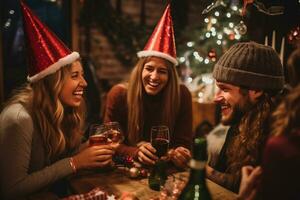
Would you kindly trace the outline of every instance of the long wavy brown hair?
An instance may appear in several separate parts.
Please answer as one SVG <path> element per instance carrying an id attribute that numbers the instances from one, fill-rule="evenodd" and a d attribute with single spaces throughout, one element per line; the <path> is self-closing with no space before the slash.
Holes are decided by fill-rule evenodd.
<path id="1" fill-rule="evenodd" d="M 251 165 L 256 166 L 260 162 L 262 150 L 263 147 L 269 134 L 270 115 L 274 109 L 275 105 L 275 101 L 274 94 L 263 93 L 259 98 L 257 102 L 253 104 L 243 116 L 238 126 L 238 134 L 235 135 L 226 152 L 228 165 L 227 172 L 239 174 L 241 169 L 243 165 Z M 245 95 L 249 94 L 248 93 L 247 89 L 241 89 L 241 94 Z"/>
<path id="2" fill-rule="evenodd" d="M 14 92 L 13 97 L 9 100 L 7 105 L 18 103 L 22 104 L 32 116 L 34 128 L 41 136 L 46 149 L 46 155 L 50 161 L 54 161 L 65 155 L 70 150 L 77 148 L 80 143 L 84 122 L 85 104 L 83 100 L 80 107 L 73 108 L 65 108 L 59 98 L 60 92 L 64 83 L 64 78 L 71 68 L 69 65 L 62 68 L 53 74 L 47 76 L 37 82 L 25 84 L 22 88 Z"/>
<path id="3" fill-rule="evenodd" d="M 133 70 L 130 77 L 128 85 L 127 101 L 128 107 L 128 140 L 131 145 L 136 145 L 138 141 L 140 141 L 141 136 L 140 133 L 143 128 L 143 123 L 145 119 L 144 114 L 144 108 L 143 99 L 144 89 L 142 81 L 142 71 L 146 62 L 148 62 L 151 57 L 144 58 L 140 58 Z M 168 82 L 163 91 L 162 109 L 160 113 L 162 121 L 162 123 L 168 125 L 171 132 L 174 125 L 177 114 L 179 110 L 180 102 L 180 89 L 178 75 L 175 67 L 172 63 L 168 62 L 167 68 L 168 68 L 169 77 Z"/>
<path id="4" fill-rule="evenodd" d="M 286 96 L 279 105 L 272 115 L 272 120 L 273 122 L 271 127 L 272 129 L 272 135 L 278 136 L 280 135 L 287 134 L 291 134 L 295 131 L 299 130 L 300 128 L 300 122 L 299 124 L 300 116 L 300 85 L 299 85 L 291 91 L 291 93 Z"/>

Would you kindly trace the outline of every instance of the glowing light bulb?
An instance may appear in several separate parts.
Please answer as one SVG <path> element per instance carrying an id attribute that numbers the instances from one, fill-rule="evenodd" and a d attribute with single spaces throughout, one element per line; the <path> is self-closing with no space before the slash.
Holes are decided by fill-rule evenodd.
<path id="1" fill-rule="evenodd" d="M 211 20 L 212 24 L 216 24 L 217 23 L 217 19 L 215 18 L 214 18 Z"/>
<path id="2" fill-rule="evenodd" d="M 190 47 L 194 46 L 194 42 L 187 42 L 187 46 Z"/>
<path id="3" fill-rule="evenodd" d="M 179 60 L 181 63 L 185 62 L 186 58 L 185 60 L 185 57 L 180 57 Z"/>

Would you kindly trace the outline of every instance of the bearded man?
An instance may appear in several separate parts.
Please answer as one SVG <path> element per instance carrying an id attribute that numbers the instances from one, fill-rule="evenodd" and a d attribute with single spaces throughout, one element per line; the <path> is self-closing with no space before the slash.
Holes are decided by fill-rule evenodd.
<path id="1" fill-rule="evenodd" d="M 261 153 L 268 135 L 269 116 L 276 105 L 276 100 L 283 88 L 284 82 L 283 68 L 277 53 L 271 47 L 262 45 L 254 42 L 248 42 L 244 43 L 238 43 L 232 46 L 219 60 L 214 67 L 213 76 L 219 89 L 215 96 L 214 101 L 221 106 L 221 122 L 225 125 L 230 125 L 224 144 L 219 155 L 218 160 L 214 166 L 207 166 L 206 171 L 208 178 L 217 183 L 235 192 L 238 192 L 240 181 L 242 166 L 247 165 L 258 166 L 261 161 Z"/>

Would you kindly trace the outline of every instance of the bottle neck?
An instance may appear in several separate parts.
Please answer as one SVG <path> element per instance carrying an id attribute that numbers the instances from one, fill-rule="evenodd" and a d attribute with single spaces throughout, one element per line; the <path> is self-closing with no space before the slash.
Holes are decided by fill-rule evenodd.
<path id="1" fill-rule="evenodd" d="M 190 174 L 189 183 L 198 184 L 205 184 L 205 169 L 206 161 L 202 161 L 193 159 L 191 159 L 189 164 L 190 168 Z"/>

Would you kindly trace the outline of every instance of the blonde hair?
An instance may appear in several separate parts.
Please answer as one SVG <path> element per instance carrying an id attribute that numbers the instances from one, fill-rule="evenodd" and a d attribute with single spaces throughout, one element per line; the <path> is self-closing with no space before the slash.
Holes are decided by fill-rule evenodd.
<path id="1" fill-rule="evenodd" d="M 133 70 L 130 77 L 128 85 L 127 101 L 128 107 L 128 140 L 131 145 L 135 145 L 140 140 L 141 136 L 141 131 L 143 131 L 143 123 L 145 119 L 144 113 L 144 109 L 143 94 L 145 93 L 142 81 L 142 73 L 144 66 L 152 57 L 147 57 L 145 58 L 140 58 Z M 168 82 L 164 89 L 163 87 L 162 104 L 162 109 L 160 113 L 160 118 L 163 124 L 167 125 L 169 127 L 171 134 L 174 125 L 177 114 L 179 110 L 180 102 L 180 89 L 178 75 L 174 65 L 167 60 L 168 75 L 169 73 Z"/>
<path id="2" fill-rule="evenodd" d="M 71 68 L 69 64 L 68 66 L 63 67 L 55 73 L 47 76 L 39 81 L 32 83 L 28 83 L 15 93 L 8 103 L 9 104 L 20 103 L 25 107 L 32 117 L 34 125 L 34 129 L 40 133 L 44 144 L 46 148 L 46 154 L 49 160 L 53 161 L 58 159 L 69 151 L 75 148 L 80 144 L 81 132 L 84 122 L 85 105 L 83 100 L 81 104 L 78 108 L 65 108 L 60 101 L 59 97 L 66 75 Z"/>

